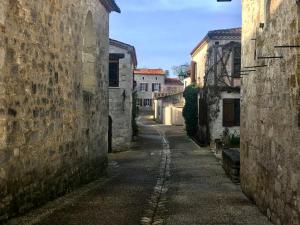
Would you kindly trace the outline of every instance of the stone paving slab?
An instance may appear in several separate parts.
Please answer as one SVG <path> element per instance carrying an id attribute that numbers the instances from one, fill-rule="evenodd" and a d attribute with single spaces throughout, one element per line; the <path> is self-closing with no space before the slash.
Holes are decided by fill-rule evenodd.
<path id="1" fill-rule="evenodd" d="M 250 200 L 248 200 L 242 192 L 240 186 L 233 184 L 227 176 L 222 168 L 219 160 L 206 148 L 201 148 L 185 135 L 184 129 L 175 129 L 164 127 L 166 135 L 170 143 L 172 156 L 171 165 L 170 189 L 168 195 L 168 214 L 166 221 L 166 225 L 272 225 L 267 219 Z"/>
<path id="2" fill-rule="evenodd" d="M 242 192 L 239 185 L 233 184 L 223 170 L 220 163 L 208 149 L 199 147 L 190 139 L 186 136 L 184 130 L 180 127 L 155 125 L 153 121 L 148 120 L 145 126 L 141 126 L 140 137 L 134 148 L 130 151 L 110 155 L 108 177 L 88 185 L 72 193 L 22 217 L 10 221 L 5 225 L 139 225 L 143 224 L 156 225 L 271 225 L 266 217 L 260 213 L 256 206 L 249 201 Z"/>

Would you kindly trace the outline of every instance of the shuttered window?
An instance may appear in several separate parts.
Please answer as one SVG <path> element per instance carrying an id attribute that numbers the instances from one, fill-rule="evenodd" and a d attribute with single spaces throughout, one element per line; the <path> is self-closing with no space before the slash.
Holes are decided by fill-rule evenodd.
<path id="1" fill-rule="evenodd" d="M 140 91 L 147 92 L 148 90 L 148 83 L 141 83 L 140 86 Z"/>
<path id="2" fill-rule="evenodd" d="M 152 107 L 152 99 L 144 99 L 144 106 L 147 107 Z"/>
<path id="3" fill-rule="evenodd" d="M 152 92 L 160 92 L 161 90 L 161 84 L 159 83 L 152 83 Z"/>
<path id="4" fill-rule="evenodd" d="M 110 61 L 109 66 L 109 86 L 112 87 L 119 87 L 119 62 L 118 60 L 116 61 Z"/>
<path id="5" fill-rule="evenodd" d="M 236 47 L 234 48 L 233 61 L 233 77 L 240 77 L 241 65 L 241 47 Z"/>
<path id="6" fill-rule="evenodd" d="M 240 126 L 240 99 L 223 99 L 223 126 L 226 127 Z"/>

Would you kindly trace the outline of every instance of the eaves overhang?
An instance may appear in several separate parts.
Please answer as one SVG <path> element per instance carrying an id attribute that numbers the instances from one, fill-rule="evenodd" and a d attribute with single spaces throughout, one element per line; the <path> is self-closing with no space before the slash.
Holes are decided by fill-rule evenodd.
<path id="1" fill-rule="evenodd" d="M 121 13 L 121 11 L 117 4 L 116 4 L 114 0 L 100 0 L 100 1 L 103 5 L 108 11 L 109 13 L 114 11 L 120 13 Z"/>

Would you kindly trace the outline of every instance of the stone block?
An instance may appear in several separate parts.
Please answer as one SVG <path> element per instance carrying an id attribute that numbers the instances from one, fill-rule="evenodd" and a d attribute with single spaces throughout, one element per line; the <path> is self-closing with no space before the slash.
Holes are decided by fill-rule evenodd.
<path id="1" fill-rule="evenodd" d="M 4 64 L 5 56 L 5 52 L 4 48 L 0 47 L 0 70 L 1 70 Z M 1 75 L 0 73 L 0 77 L 1 79 Z"/>
<path id="2" fill-rule="evenodd" d="M 223 149 L 222 152 L 222 157 L 223 167 L 228 176 L 230 177 L 233 182 L 238 183 L 240 182 L 240 153 L 238 150 L 228 149 Z"/>

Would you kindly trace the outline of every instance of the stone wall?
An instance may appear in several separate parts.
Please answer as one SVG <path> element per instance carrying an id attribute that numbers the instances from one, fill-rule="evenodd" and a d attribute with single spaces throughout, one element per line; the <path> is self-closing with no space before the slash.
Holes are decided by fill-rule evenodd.
<path id="1" fill-rule="evenodd" d="M 130 53 L 126 50 L 122 48 L 110 45 L 110 53 L 118 53 L 123 54 L 126 56 L 119 60 L 119 87 L 109 87 L 109 113 L 112 118 L 112 145 L 113 151 L 125 150 L 130 147 L 132 138 L 132 114 L 133 74 L 134 65 L 133 60 Z M 125 90 L 125 98 L 122 96 Z"/>
<path id="2" fill-rule="evenodd" d="M 300 122 L 300 101 L 299 97 L 300 71 L 299 48 L 274 49 L 275 45 L 300 45 L 299 34 L 300 20 L 299 13 L 300 5 L 297 5 L 295 0 L 279 0 L 265 1 L 261 0 L 259 5 L 256 0 L 243 0 L 242 67 L 267 64 L 267 67 L 260 68 L 243 79 L 242 83 L 241 142 L 241 180 L 243 191 L 258 204 L 260 208 L 274 223 L 283 225 L 300 224 Z M 284 59 L 273 59 L 257 60 L 258 56 L 276 56 L 284 56 Z M 264 27 L 260 29 L 260 23 L 264 23 Z"/>
<path id="3" fill-rule="evenodd" d="M 69 191 L 75 186 L 92 180 L 100 176 L 106 164 L 107 151 L 108 85 L 108 12 L 98 0 L 37 0 L 33 1 L 25 0 L 0 0 L 0 142 L 0 220 L 4 219 L 17 213 L 22 213 L 45 202 Z"/>

